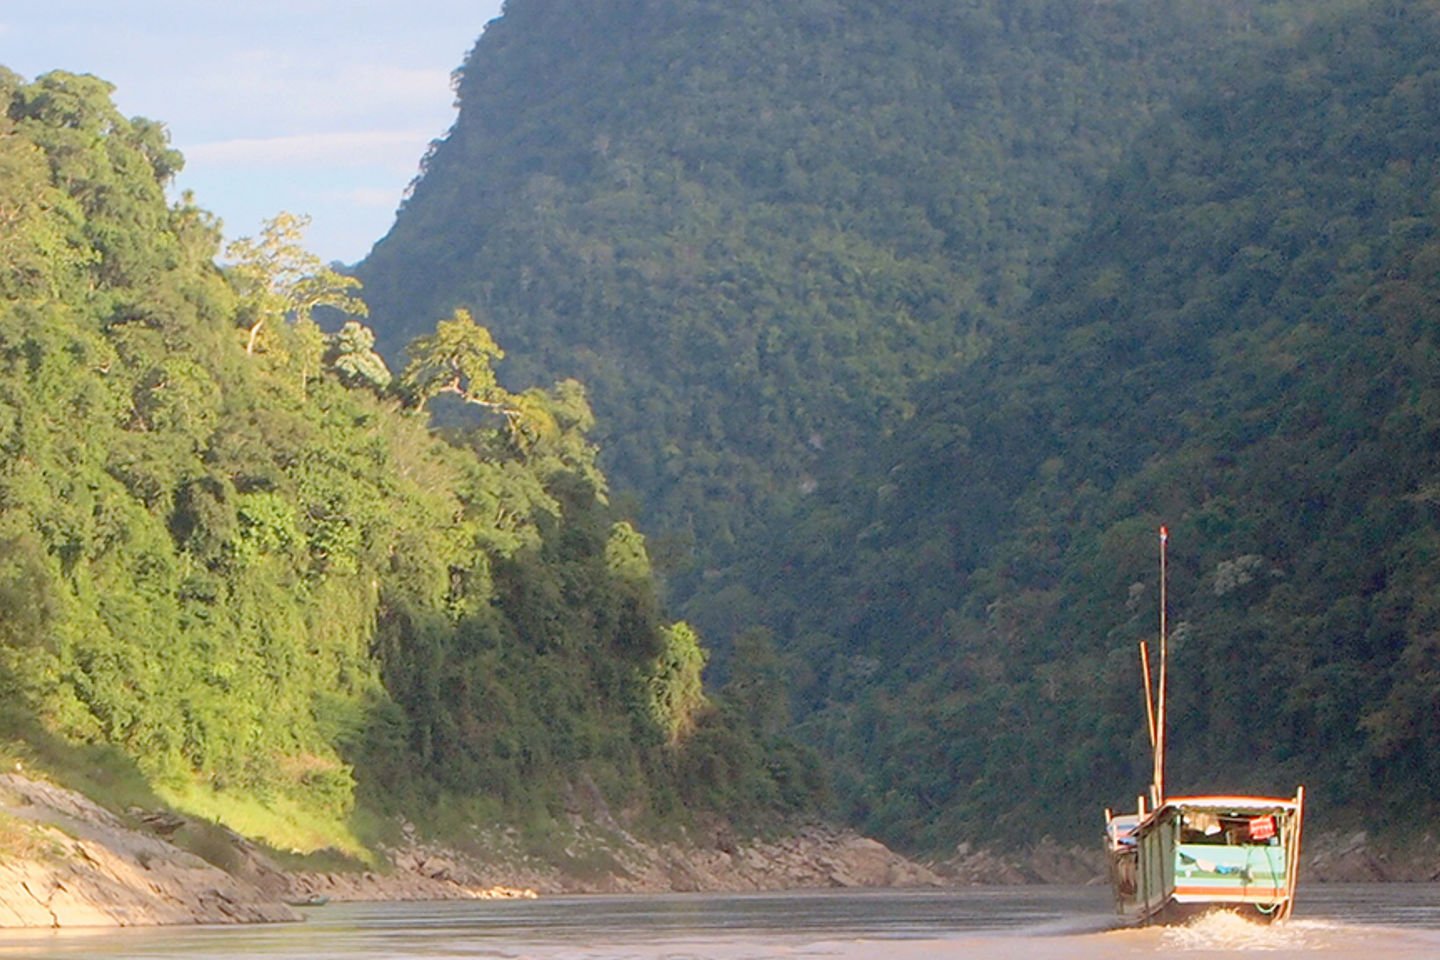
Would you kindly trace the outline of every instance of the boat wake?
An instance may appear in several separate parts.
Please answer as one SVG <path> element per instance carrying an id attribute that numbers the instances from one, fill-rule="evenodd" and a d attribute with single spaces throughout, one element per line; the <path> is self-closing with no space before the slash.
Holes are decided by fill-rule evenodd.
<path id="1" fill-rule="evenodd" d="M 1298 924 L 1262 925 L 1234 913 L 1217 911 L 1199 917 L 1182 926 L 1166 928 L 1162 935 L 1162 944 L 1169 949 L 1184 951 L 1261 951 L 1304 950 L 1314 945 L 1312 932 Z"/>

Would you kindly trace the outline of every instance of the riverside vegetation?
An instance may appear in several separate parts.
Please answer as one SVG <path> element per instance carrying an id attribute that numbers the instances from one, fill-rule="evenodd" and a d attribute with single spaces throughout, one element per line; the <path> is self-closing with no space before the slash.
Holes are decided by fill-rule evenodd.
<path id="1" fill-rule="evenodd" d="M 761 732 L 700 681 L 706 654 L 693 628 L 664 618 L 642 536 L 608 500 L 584 388 L 574 380 L 511 392 L 496 385 L 489 365 L 503 354 L 486 330 L 461 311 L 438 321 L 394 377 L 373 349 L 358 283 L 321 263 L 301 245 L 304 218 L 283 214 L 221 253 L 218 225 L 188 196 L 171 205 L 164 189 L 182 163 L 159 123 L 120 116 L 102 79 L 56 71 L 31 81 L 0 71 L 0 724 L 5 764 L 46 774 L 120 809 L 167 806 L 224 824 L 282 851 L 319 851 L 367 863 L 399 813 L 459 837 L 461 824 L 510 822 L 559 860 L 577 784 L 591 784 L 629 828 L 666 836 L 714 815 L 755 826 L 814 808 L 821 782 L 806 750 Z M 483 423 L 442 437 L 430 428 L 424 404 L 441 393 L 484 412 Z M 324 308 L 351 314 L 327 334 L 313 317 Z"/>
<path id="2" fill-rule="evenodd" d="M 595 3 L 512 0 L 457 73 L 459 119 L 432 151 L 393 229 L 361 266 L 382 351 L 417 333 L 413 320 L 465 306 L 485 315 L 519 355 L 501 377 L 581 376 L 597 405 L 606 469 L 648 533 L 671 602 L 716 645 L 717 669 L 783 680 L 803 735 L 826 755 L 844 816 L 884 839 L 922 852 L 1036 836 L 1090 837 L 1095 799 L 1127 807 L 1146 774 L 1133 649 L 1155 624 L 1154 528 L 1172 528 L 1177 677 L 1172 781 L 1262 790 L 1308 784 L 1318 822 L 1375 826 L 1434 821 L 1437 751 L 1436 241 L 1440 218 L 1436 3 L 1015 0 Z M 767 730 L 785 729 L 787 713 L 755 710 Z"/>
<path id="3" fill-rule="evenodd" d="M 457 74 L 460 116 L 432 151 L 392 231 L 350 276 L 304 253 L 298 219 L 282 214 L 216 264 L 217 225 L 189 198 L 167 206 L 162 189 L 180 162 L 158 124 L 116 116 L 103 82 L 84 76 L 4 77 L 0 148 L 0 701 L 14 759 L 126 804 L 178 806 L 291 850 L 333 848 L 364 861 L 401 812 L 457 836 L 463 824 L 516 824 L 533 850 L 564 860 L 571 818 L 590 815 L 654 837 L 826 811 L 911 851 L 939 854 L 1048 833 L 1089 843 L 1095 799 L 1128 806 L 1147 754 L 1132 679 L 1134 642 L 1154 624 L 1153 528 L 1170 524 L 1176 662 L 1172 780 L 1269 790 L 1306 782 L 1323 825 L 1358 828 L 1435 821 L 1437 596 L 1440 253 L 1440 12 L 1432 1 L 1042 0 L 560 3 L 510 0 Z"/>

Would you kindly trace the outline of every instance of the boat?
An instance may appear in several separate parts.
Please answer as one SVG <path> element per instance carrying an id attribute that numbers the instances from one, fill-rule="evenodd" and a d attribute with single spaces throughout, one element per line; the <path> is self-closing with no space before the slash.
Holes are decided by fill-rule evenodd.
<path id="1" fill-rule="evenodd" d="M 286 904 L 293 907 L 313 907 L 324 906 L 329 903 L 329 897 L 318 893 L 314 893 L 307 896 L 293 898 L 285 901 Z"/>
<path id="2" fill-rule="evenodd" d="M 1166 614 L 1166 527 L 1160 527 L 1160 621 L 1158 671 L 1152 671 L 1148 641 L 1139 642 L 1149 735 L 1153 754 L 1152 781 L 1147 795 L 1138 796 L 1135 811 L 1118 814 L 1107 808 L 1104 843 L 1117 912 L 1135 924 L 1174 924 L 1214 911 L 1236 913 L 1263 924 L 1288 919 L 1293 911 L 1299 872 L 1304 805 L 1303 785 L 1289 798 L 1235 795 L 1166 796 L 1164 775 L 1166 705 L 1165 696 L 1168 662 Z"/>

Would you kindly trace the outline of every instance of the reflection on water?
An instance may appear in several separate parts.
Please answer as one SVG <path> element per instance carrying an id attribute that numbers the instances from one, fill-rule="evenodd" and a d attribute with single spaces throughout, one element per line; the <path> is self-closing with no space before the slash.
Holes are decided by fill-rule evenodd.
<path id="1" fill-rule="evenodd" d="M 1107 890 L 1100 888 L 977 888 L 952 891 L 583 897 L 517 901 L 403 904 L 339 904 L 309 910 L 308 923 L 273 926 L 70 931 L 19 931 L 0 934 L 0 958 L 168 960 L 186 956 L 209 960 L 398 960 L 411 957 L 435 960 L 803 960 L 810 958 L 909 960 L 1077 960 L 1182 955 L 1189 960 L 1262 952 L 1269 958 L 1320 956 L 1361 960 L 1433 960 L 1440 957 L 1440 885 L 1363 885 L 1302 888 L 1294 922 L 1266 929 L 1232 917 L 1208 917 L 1186 928 L 1115 929 Z"/>

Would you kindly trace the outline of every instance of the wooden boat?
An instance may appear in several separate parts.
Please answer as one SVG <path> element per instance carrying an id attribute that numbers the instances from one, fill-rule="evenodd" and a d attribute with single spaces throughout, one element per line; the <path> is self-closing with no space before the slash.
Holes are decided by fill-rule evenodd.
<path id="1" fill-rule="evenodd" d="M 1167 798 L 1149 811 L 1142 806 L 1136 814 L 1114 815 L 1107 811 L 1106 846 L 1118 912 L 1139 923 L 1175 923 L 1216 909 L 1235 912 L 1264 923 L 1287 918 L 1294 908 L 1304 791 L 1301 787 L 1292 799 L 1237 796 L 1198 796 Z"/>
<path id="2" fill-rule="evenodd" d="M 1140 652 L 1153 760 L 1153 777 L 1148 796 L 1139 796 L 1135 813 L 1118 815 L 1106 809 L 1105 848 L 1117 911 L 1136 923 L 1174 923 L 1214 910 L 1234 912 L 1265 923 L 1288 918 L 1293 910 L 1298 873 L 1304 799 L 1303 786 L 1290 798 L 1218 795 L 1166 797 L 1164 786 L 1165 696 L 1167 665 L 1165 555 L 1168 532 L 1160 528 L 1161 597 L 1158 680 L 1153 684 L 1148 643 L 1141 641 Z"/>
<path id="3" fill-rule="evenodd" d="M 286 904 L 293 907 L 315 907 L 327 905 L 329 902 L 329 897 L 322 894 L 315 893 L 304 897 L 285 900 Z"/>

